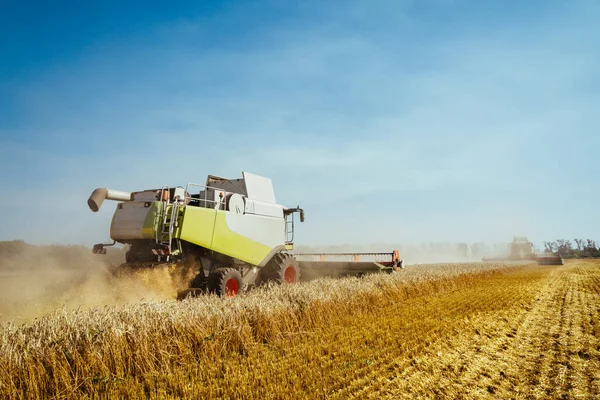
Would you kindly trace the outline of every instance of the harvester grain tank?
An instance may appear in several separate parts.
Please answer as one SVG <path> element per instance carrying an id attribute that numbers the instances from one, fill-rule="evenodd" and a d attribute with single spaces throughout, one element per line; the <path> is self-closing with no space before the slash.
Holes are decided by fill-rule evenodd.
<path id="1" fill-rule="evenodd" d="M 180 264 L 198 266 L 198 273 L 190 283 L 190 289 L 180 293 L 180 297 L 207 291 L 221 295 L 233 295 L 250 287 L 272 281 L 280 283 L 295 283 L 305 274 L 304 280 L 333 271 L 336 276 L 355 275 L 377 272 L 395 272 L 404 266 L 397 251 L 388 253 L 306 254 L 294 254 L 294 215 L 300 213 L 300 221 L 304 222 L 304 211 L 299 207 L 289 208 L 277 203 L 270 178 L 244 172 L 240 179 L 230 179 L 209 175 L 205 184 L 189 183 L 185 186 L 168 187 L 132 192 L 123 192 L 102 188 L 94 190 L 88 201 L 89 208 L 96 213 L 106 199 L 120 201 L 113 216 L 110 229 L 111 244 L 96 244 L 93 253 L 104 254 L 107 247 L 118 242 L 129 245 L 124 266 L 144 268 L 165 264 Z M 343 260 L 351 256 L 351 261 Z"/>

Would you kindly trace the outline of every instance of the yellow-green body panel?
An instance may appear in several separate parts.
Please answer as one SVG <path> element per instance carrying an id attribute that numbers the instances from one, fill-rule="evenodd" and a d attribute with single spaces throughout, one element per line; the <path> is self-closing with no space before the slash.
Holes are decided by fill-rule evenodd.
<path id="1" fill-rule="evenodd" d="M 186 207 L 183 211 L 183 217 L 181 221 L 181 227 L 178 238 L 214 251 L 243 261 L 253 265 L 258 265 L 270 254 L 273 249 L 266 245 L 234 232 L 228 227 L 226 219 L 226 211 L 216 210 L 208 208 L 192 207 Z"/>
<path id="2" fill-rule="evenodd" d="M 142 234 L 145 239 L 155 239 L 155 232 L 157 225 L 159 215 L 159 211 L 161 206 L 161 202 L 156 201 L 152 202 L 147 215 L 144 221 L 142 230 Z"/>
<path id="3" fill-rule="evenodd" d="M 189 242 L 206 248 L 211 249 L 213 238 L 213 233 L 215 224 L 215 220 L 217 211 L 209 208 L 191 207 L 186 207 L 183 211 L 183 215 L 179 238 Z"/>
<path id="4" fill-rule="evenodd" d="M 230 230 L 227 224 L 225 211 L 217 211 L 217 215 L 213 237 L 212 250 L 222 253 L 241 260 L 253 265 L 258 265 L 271 253 L 272 248 L 268 246 L 241 235 Z"/>

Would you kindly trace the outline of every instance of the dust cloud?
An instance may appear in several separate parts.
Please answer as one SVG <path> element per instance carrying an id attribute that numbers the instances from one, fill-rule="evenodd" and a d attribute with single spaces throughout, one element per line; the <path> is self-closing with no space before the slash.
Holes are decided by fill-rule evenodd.
<path id="1" fill-rule="evenodd" d="M 73 309 L 151 301 L 159 301 L 175 299 L 179 290 L 185 289 L 196 272 L 193 268 L 187 269 L 164 266 L 142 269 L 118 269 L 114 267 L 124 262 L 124 249 L 109 249 L 108 255 L 94 255 L 89 248 L 78 246 L 36 246 L 17 241 L 0 243 L 0 322 L 25 323 L 58 309 Z M 367 245 L 348 245 L 315 247 L 299 246 L 296 253 L 377 252 L 391 253 L 395 249 L 399 249 L 401 257 L 407 265 L 426 263 L 479 261 L 485 256 L 499 253 L 502 247 L 460 244 L 434 243 L 411 246 L 379 243 Z M 369 261 L 370 257 L 361 257 L 361 261 Z M 340 261 L 352 261 L 351 257 Z"/>
<path id="2" fill-rule="evenodd" d="M 119 305 L 144 301 L 158 301 L 176 298 L 177 291 L 183 289 L 194 275 L 194 270 L 159 266 L 145 269 L 127 270 L 114 268 L 122 261 L 124 251 L 114 250 L 105 256 L 92 254 L 88 248 L 65 246 L 33 246 L 17 242 L 4 242 L 0 248 L 0 322 L 24 323 L 58 309 L 72 309 L 110 305 Z"/>

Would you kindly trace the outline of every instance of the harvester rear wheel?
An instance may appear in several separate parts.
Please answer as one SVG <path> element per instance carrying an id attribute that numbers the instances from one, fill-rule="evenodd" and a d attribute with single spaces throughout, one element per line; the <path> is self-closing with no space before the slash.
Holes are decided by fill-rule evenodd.
<path id="1" fill-rule="evenodd" d="M 287 253 L 278 253 L 272 258 L 266 266 L 261 269 L 260 274 L 260 283 L 265 283 L 272 281 L 279 283 L 283 283 L 292 284 L 298 282 L 300 278 L 300 271 L 297 260 L 291 255 Z"/>
<path id="2" fill-rule="evenodd" d="M 243 282 L 241 274 L 238 270 L 231 268 L 219 268 L 210 273 L 208 277 L 208 288 L 209 292 L 220 296 L 235 297 L 243 288 Z"/>

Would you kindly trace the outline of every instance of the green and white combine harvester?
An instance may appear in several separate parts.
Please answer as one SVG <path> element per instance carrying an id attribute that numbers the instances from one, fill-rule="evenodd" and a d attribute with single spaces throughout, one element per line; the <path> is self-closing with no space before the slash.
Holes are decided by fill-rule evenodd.
<path id="1" fill-rule="evenodd" d="M 300 213 L 300 221 L 304 223 L 304 212 L 300 207 L 290 208 L 277 204 L 272 183 L 269 178 L 243 172 L 241 179 L 228 179 L 209 175 L 205 185 L 189 183 L 185 188 L 181 186 L 130 192 L 124 192 L 102 188 L 94 190 L 87 202 L 91 210 L 97 212 L 105 199 L 119 201 L 111 223 L 110 234 L 113 244 L 96 244 L 92 251 L 97 254 L 106 254 L 106 248 L 118 242 L 129 246 L 124 267 L 147 268 L 167 264 L 174 265 L 183 264 L 197 267 L 197 275 L 190 283 L 188 289 L 180 293 L 180 298 L 205 292 L 233 296 L 254 286 L 269 282 L 290 283 L 322 276 L 343 276 L 382 272 L 393 273 L 404 267 L 397 250 L 387 253 L 294 253 L 294 214 Z"/>

